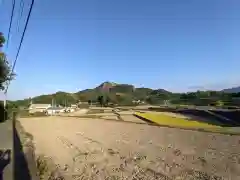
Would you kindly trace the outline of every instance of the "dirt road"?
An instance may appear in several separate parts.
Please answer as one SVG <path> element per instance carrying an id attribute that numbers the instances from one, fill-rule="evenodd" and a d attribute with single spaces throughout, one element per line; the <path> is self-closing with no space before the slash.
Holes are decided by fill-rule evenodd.
<path id="1" fill-rule="evenodd" d="M 41 117 L 33 118 L 19 119 L 26 131 L 33 135 L 37 154 L 43 154 L 52 158 L 72 179 L 104 179 L 107 177 L 111 179 L 179 179 L 185 180 L 196 179 L 228 179 L 235 180 L 240 179 L 240 136 L 231 136 L 171 128 L 150 126 L 146 124 L 136 124 L 98 119 L 66 117 Z"/>

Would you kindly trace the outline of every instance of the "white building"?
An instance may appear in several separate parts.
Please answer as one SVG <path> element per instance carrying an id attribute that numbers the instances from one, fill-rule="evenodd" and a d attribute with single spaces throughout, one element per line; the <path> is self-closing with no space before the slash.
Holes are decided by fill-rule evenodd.
<path id="1" fill-rule="evenodd" d="M 59 113 L 64 112 L 65 108 L 57 107 L 50 107 L 45 110 L 46 115 L 55 115 Z"/>
<path id="2" fill-rule="evenodd" d="M 37 112 L 44 112 L 47 108 L 51 107 L 51 104 L 31 104 L 29 107 L 29 113 L 31 114 Z"/>
<path id="3" fill-rule="evenodd" d="M 76 109 L 77 108 L 77 104 L 71 104 L 71 108 L 75 108 Z"/>

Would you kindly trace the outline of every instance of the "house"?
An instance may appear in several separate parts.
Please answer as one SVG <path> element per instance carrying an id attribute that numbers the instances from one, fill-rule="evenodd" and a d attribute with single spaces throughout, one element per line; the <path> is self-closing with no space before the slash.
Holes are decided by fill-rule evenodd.
<path id="1" fill-rule="evenodd" d="M 66 109 L 65 107 L 64 112 L 70 113 L 68 112 L 73 112 L 77 109 L 69 107 L 67 108 Z"/>
<path id="2" fill-rule="evenodd" d="M 45 112 L 46 115 L 55 115 L 59 113 L 64 112 L 65 108 L 57 107 L 50 107 L 46 109 Z"/>
<path id="3" fill-rule="evenodd" d="M 89 104 L 89 102 L 87 101 L 80 101 L 77 103 L 78 105 L 83 104 Z"/>
<path id="4" fill-rule="evenodd" d="M 77 109 L 75 108 L 77 108 L 77 104 L 71 104 L 71 108 Z"/>
<path id="5" fill-rule="evenodd" d="M 30 114 L 37 112 L 44 112 L 47 108 L 51 107 L 51 104 L 31 104 L 28 109 Z"/>
<path id="6" fill-rule="evenodd" d="M 132 103 L 137 104 L 138 104 L 142 101 L 138 100 L 132 100 Z"/>

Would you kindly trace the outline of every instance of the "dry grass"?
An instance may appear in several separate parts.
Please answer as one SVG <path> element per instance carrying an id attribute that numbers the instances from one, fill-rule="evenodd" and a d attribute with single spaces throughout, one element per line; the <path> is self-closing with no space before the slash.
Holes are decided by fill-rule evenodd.
<path id="1" fill-rule="evenodd" d="M 61 169 L 59 169 L 59 167 L 55 165 L 51 158 L 47 157 L 43 155 L 39 155 L 36 160 L 36 164 L 38 171 L 37 176 L 38 176 L 40 180 L 65 180 L 66 178 L 61 173 Z"/>

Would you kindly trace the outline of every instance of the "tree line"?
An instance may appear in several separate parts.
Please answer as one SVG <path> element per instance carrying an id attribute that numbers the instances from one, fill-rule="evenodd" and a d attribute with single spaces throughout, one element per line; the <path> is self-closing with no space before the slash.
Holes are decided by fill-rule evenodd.
<path id="1" fill-rule="evenodd" d="M 6 88 L 8 84 L 9 80 L 10 81 L 14 78 L 15 74 L 13 73 L 12 72 L 11 66 L 8 60 L 7 61 L 7 56 L 2 50 L 3 45 L 4 47 L 5 41 L 6 41 L 2 32 L 0 32 L 0 91 L 2 91 L 3 92 Z M 6 115 L 6 111 L 5 111 L 3 103 L 0 103 L 0 112 L 1 118 L 0 116 L 0 121 L 3 121 Z"/>
<path id="2" fill-rule="evenodd" d="M 148 97 L 147 98 L 147 102 L 151 104 L 161 104 L 164 100 L 168 100 L 173 104 L 179 104 L 194 105 L 205 106 L 209 105 L 220 106 L 225 106 L 223 105 L 230 106 L 240 106 L 240 92 L 236 93 L 228 93 L 221 91 L 196 91 L 198 92 L 180 93 L 157 93 Z"/>

